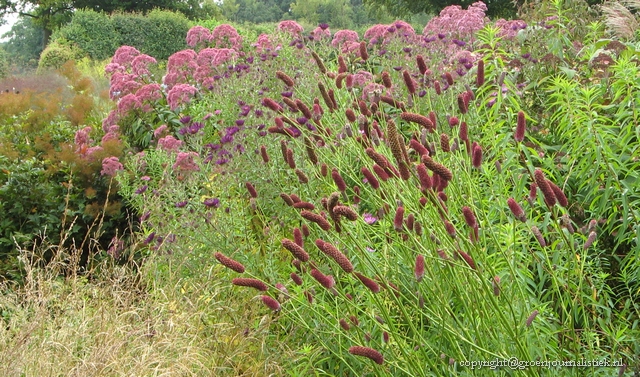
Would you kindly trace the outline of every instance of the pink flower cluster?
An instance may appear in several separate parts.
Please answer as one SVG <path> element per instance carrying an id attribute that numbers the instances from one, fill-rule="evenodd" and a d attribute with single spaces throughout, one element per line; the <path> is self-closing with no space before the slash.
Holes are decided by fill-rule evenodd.
<path id="1" fill-rule="evenodd" d="M 168 135 L 158 140 L 158 147 L 163 150 L 169 152 L 177 152 L 182 145 L 183 143 L 182 141 L 178 140 L 174 137 L 172 135 Z M 158 134 L 160 134 L 165 130 L 163 130 Z M 164 127 L 166 128 L 166 124 Z"/>
<path id="2" fill-rule="evenodd" d="M 496 21 L 495 26 L 501 28 L 499 35 L 504 38 L 508 40 L 512 40 L 518 34 L 519 30 L 525 29 L 528 25 L 522 20 L 508 20 L 500 19 Z"/>
<path id="3" fill-rule="evenodd" d="M 252 45 L 256 48 L 256 52 L 258 53 L 262 53 L 266 50 L 272 50 L 273 48 L 272 43 L 268 34 L 263 34 L 259 35 L 256 41 L 257 42 Z"/>
<path id="4" fill-rule="evenodd" d="M 341 30 L 335 33 L 333 40 L 331 42 L 332 47 L 340 47 L 349 42 L 354 43 L 359 42 L 359 37 L 357 32 L 351 30 L 345 29 L 346 30 Z"/>
<path id="5" fill-rule="evenodd" d="M 176 157 L 176 161 L 173 166 L 172 166 L 174 170 L 181 171 L 198 171 L 200 170 L 199 166 L 195 163 L 194 158 L 199 156 L 196 152 L 178 152 Z"/>
<path id="6" fill-rule="evenodd" d="M 398 20 L 393 23 L 388 25 L 378 24 L 371 27 L 365 32 L 364 39 L 368 41 L 369 44 L 386 44 L 395 39 L 399 39 L 404 42 L 414 42 L 416 35 L 414 28 L 406 22 L 401 20 Z"/>
<path id="7" fill-rule="evenodd" d="M 432 18 L 427 24 L 423 30 L 423 36 L 428 37 L 438 36 L 440 38 L 442 35 L 463 40 L 470 40 L 475 32 L 483 28 L 485 21 L 485 13 L 487 9 L 486 5 L 482 2 L 478 1 L 469 6 L 467 10 L 463 10 L 461 6 L 457 5 L 452 5 L 445 8 L 440 12 L 439 16 Z"/>
<path id="8" fill-rule="evenodd" d="M 147 77 L 151 75 L 149 68 L 149 64 L 156 64 L 157 62 L 154 58 L 145 54 L 141 54 L 136 48 L 129 46 L 121 46 L 115 53 L 110 63 L 105 67 L 105 71 L 110 77 L 110 98 L 113 100 L 120 98 L 128 94 L 133 94 L 143 84 Z"/>
<path id="9" fill-rule="evenodd" d="M 187 50 L 182 50 L 175 53 L 170 56 L 167 63 L 167 74 L 162 78 L 165 85 L 170 88 L 177 84 L 189 82 L 193 72 L 197 69 L 198 65 L 196 60 L 197 54 L 194 50 L 186 49 Z"/>
<path id="10" fill-rule="evenodd" d="M 281 21 L 277 26 L 277 31 L 284 32 L 291 34 L 296 37 L 300 35 L 304 29 L 300 24 L 295 21 L 291 20 L 284 20 L 286 21 Z"/>
<path id="11" fill-rule="evenodd" d="M 108 157 L 102 160 L 102 166 L 101 175 L 105 175 L 113 177 L 118 173 L 116 172 L 125 169 L 117 157 Z"/>
<path id="12" fill-rule="evenodd" d="M 205 46 L 211 39 L 211 33 L 209 29 L 199 25 L 198 25 L 191 28 L 187 33 L 186 42 L 189 47 L 195 48 L 201 46 Z"/>
<path id="13" fill-rule="evenodd" d="M 221 24 L 214 28 L 211 34 L 211 41 L 213 45 L 217 48 L 227 48 L 232 49 L 238 51 L 242 48 L 242 38 L 234 27 L 228 24 Z"/>
<path id="14" fill-rule="evenodd" d="M 318 25 L 311 33 L 316 40 L 327 39 L 331 38 L 331 31 L 327 28 L 323 28 L 319 26 Z"/>
<path id="15" fill-rule="evenodd" d="M 191 85 L 187 84 L 177 84 L 170 89 L 167 95 L 167 101 L 171 109 L 174 110 L 184 103 L 188 103 L 192 97 L 196 95 L 199 90 Z"/>

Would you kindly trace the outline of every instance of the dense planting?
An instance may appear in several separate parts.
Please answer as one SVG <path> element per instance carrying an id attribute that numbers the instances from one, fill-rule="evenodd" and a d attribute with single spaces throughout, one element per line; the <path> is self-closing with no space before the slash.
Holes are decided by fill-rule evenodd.
<path id="1" fill-rule="evenodd" d="M 240 300 L 269 319 L 276 342 L 298 351 L 298 362 L 282 362 L 291 374 L 422 376 L 473 373 L 465 362 L 515 358 L 521 361 L 623 360 L 620 366 L 588 369 L 594 376 L 638 371 L 639 224 L 637 93 L 637 43 L 606 40 L 601 23 L 581 24 L 560 6 L 521 20 L 487 20 L 481 1 L 466 8 L 449 6 L 419 30 L 402 21 L 372 26 L 362 35 L 350 30 L 332 31 L 327 23 L 307 32 L 295 21 L 282 21 L 273 32 L 248 40 L 231 25 L 193 26 L 185 37 L 189 48 L 170 55 L 161 74 L 157 59 L 130 46 L 120 46 L 105 69 L 110 82 L 109 97 L 115 106 L 102 121 L 101 131 L 81 127 L 66 142 L 77 158 L 101 164 L 93 170 L 70 171 L 78 177 L 89 174 L 118 193 L 137 218 L 135 238 L 113 233 L 108 254 L 117 262 L 134 261 L 151 267 L 148 296 L 163 295 L 161 286 L 178 282 L 184 295 L 211 280 L 232 300 Z M 529 367 L 527 374 L 544 375 L 548 369 Z M 502 366 L 499 371 L 509 375 L 512 367 Z M 558 367 L 553 373 L 573 373 Z"/>

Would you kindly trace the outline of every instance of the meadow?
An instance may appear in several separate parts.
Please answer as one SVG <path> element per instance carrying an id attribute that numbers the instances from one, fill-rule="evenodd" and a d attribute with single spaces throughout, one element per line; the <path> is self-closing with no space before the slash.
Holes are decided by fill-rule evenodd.
<path id="1" fill-rule="evenodd" d="M 295 21 L 283 21 L 269 33 L 254 35 L 232 25 L 193 26 L 185 37 L 190 48 L 175 53 L 164 61 L 122 45 L 107 62 L 71 61 L 55 72 L 6 79 L 0 84 L 21 90 L 0 95 L 0 272 L 0 376 L 112 376 L 116 375 L 321 376 L 561 375 L 620 376 L 640 375 L 640 219 L 639 32 L 623 33 L 612 20 L 585 7 L 566 7 L 558 0 L 524 12 L 515 20 L 488 20 L 484 3 L 447 7 L 420 29 L 400 20 L 358 33 L 322 24 L 308 31 Z"/>

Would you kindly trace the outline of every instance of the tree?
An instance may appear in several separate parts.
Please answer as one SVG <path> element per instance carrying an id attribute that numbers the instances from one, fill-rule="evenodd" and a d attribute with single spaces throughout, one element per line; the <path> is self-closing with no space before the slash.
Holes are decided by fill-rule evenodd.
<path id="1" fill-rule="evenodd" d="M 9 61 L 16 66 L 24 68 L 27 67 L 35 68 L 37 64 L 40 54 L 44 48 L 43 40 L 44 36 L 44 32 L 41 27 L 34 25 L 31 18 L 22 17 L 15 23 L 9 32 L 5 33 L 2 37 L 9 40 L 3 45 L 9 57 Z"/>
<path id="2" fill-rule="evenodd" d="M 70 19 L 71 13 L 73 9 L 73 4 L 71 0 L 0 0 L 0 16 L 4 21 L 4 17 L 9 14 L 17 14 L 22 17 L 31 18 L 34 25 L 40 26 L 44 31 L 44 43 L 47 43 L 54 28 L 66 22 Z"/>

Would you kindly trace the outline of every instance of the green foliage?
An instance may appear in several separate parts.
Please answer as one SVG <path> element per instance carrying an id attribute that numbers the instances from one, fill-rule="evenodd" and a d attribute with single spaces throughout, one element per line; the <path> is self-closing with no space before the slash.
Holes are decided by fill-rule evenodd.
<path id="1" fill-rule="evenodd" d="M 21 17 L 12 27 L 10 31 L 2 36 L 9 39 L 4 44 L 4 48 L 10 57 L 10 61 L 19 69 L 29 68 L 33 68 L 37 67 L 37 63 L 43 48 L 43 38 L 44 34 L 42 28 L 35 25 L 29 17 Z"/>
<path id="2" fill-rule="evenodd" d="M 1 79 L 5 77 L 9 74 L 10 68 L 8 60 L 8 55 L 4 48 L 0 47 L 0 79 Z"/>
<path id="3" fill-rule="evenodd" d="M 79 10 L 74 13 L 70 23 L 64 26 L 54 33 L 53 39 L 57 40 L 61 38 L 74 43 L 92 59 L 102 60 L 113 55 L 114 51 L 120 46 L 119 41 L 119 35 L 110 18 L 104 13 L 86 10 Z"/>
<path id="4" fill-rule="evenodd" d="M 41 54 L 38 64 L 38 71 L 41 72 L 48 69 L 56 69 L 62 67 L 67 62 L 81 57 L 81 51 L 71 43 L 62 39 L 56 41 L 49 44 Z"/>
<path id="5" fill-rule="evenodd" d="M 416 0 L 405 0 L 401 1 L 389 0 L 364 0 L 365 4 L 374 7 L 383 7 L 392 15 L 396 17 L 408 17 L 412 14 L 424 12 L 427 13 L 438 14 L 444 8 L 451 5 L 458 5 L 465 9 L 472 4 L 476 2 L 475 0 L 430 0 L 426 1 Z M 487 15 L 493 18 L 511 18 L 515 16 L 516 12 L 516 4 L 522 4 L 522 1 L 515 2 L 511 0 L 488 0 L 484 1 L 488 8 Z"/>
<path id="6" fill-rule="evenodd" d="M 54 34 L 54 39 L 62 38 L 73 42 L 93 59 L 102 60 L 112 56 L 116 49 L 122 45 L 128 45 L 136 48 L 142 52 L 160 59 L 166 59 L 173 53 L 186 47 L 185 36 L 189 28 L 188 20 L 184 15 L 175 12 L 160 10 L 154 10 L 145 15 L 134 13 L 117 13 L 110 16 L 90 10 L 82 10 L 76 12 L 71 22 L 63 27 Z"/>

